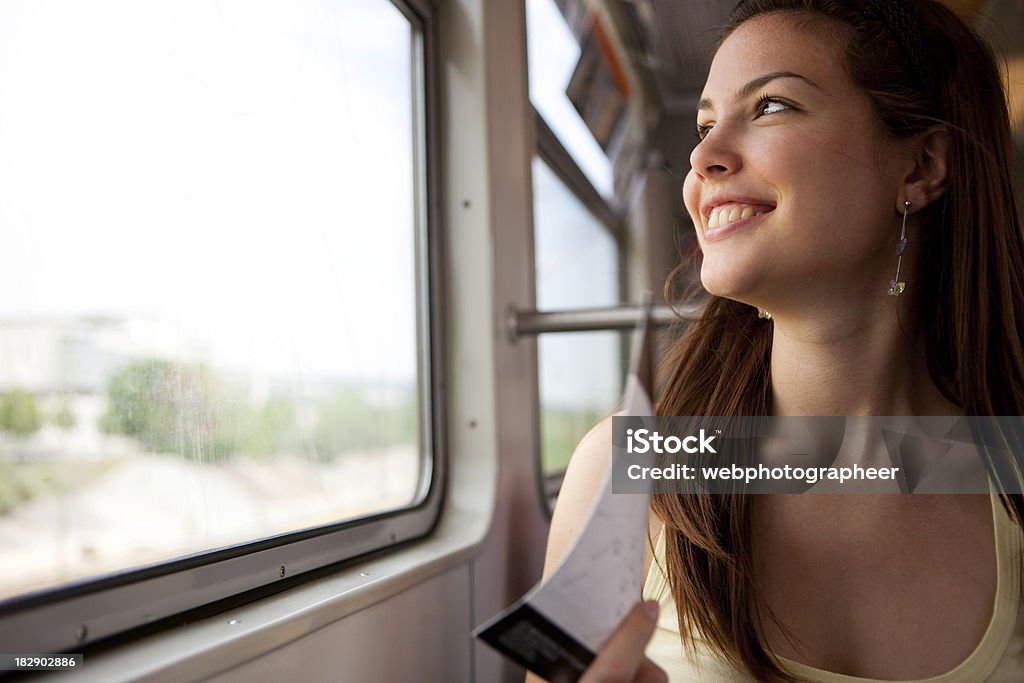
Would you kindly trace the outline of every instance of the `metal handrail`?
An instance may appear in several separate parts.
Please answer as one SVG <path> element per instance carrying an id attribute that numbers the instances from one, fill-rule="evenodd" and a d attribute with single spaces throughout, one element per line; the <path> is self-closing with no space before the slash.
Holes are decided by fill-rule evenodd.
<path id="1" fill-rule="evenodd" d="M 511 343 L 515 343 L 521 336 L 560 332 L 575 332 L 609 330 L 633 330 L 644 315 L 646 308 L 641 304 L 627 304 L 613 307 L 552 311 L 544 311 L 520 309 L 510 305 L 507 310 L 506 323 L 507 335 Z M 676 309 L 663 305 L 653 306 L 651 312 L 652 323 L 658 327 L 665 327 L 679 320 L 680 316 L 687 317 L 697 314 L 698 306 L 694 304 L 687 304 Z"/>

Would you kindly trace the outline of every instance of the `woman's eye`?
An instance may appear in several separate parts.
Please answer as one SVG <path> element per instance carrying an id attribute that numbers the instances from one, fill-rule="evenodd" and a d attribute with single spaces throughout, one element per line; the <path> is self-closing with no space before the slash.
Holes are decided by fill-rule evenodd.
<path id="1" fill-rule="evenodd" d="M 711 130 L 712 126 L 710 125 L 697 124 L 696 129 L 696 136 L 698 141 L 703 141 L 704 139 Z"/>
<path id="2" fill-rule="evenodd" d="M 759 102 L 757 111 L 759 115 L 771 114 L 786 110 L 790 108 L 789 105 L 777 99 L 766 97 Z"/>

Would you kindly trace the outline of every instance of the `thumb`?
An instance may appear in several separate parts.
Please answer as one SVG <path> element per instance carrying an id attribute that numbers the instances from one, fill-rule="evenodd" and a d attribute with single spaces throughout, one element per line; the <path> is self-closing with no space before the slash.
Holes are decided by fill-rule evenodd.
<path id="1" fill-rule="evenodd" d="M 646 601 L 635 606 L 612 635 L 601 648 L 592 664 L 581 679 L 579 683 L 626 683 L 633 681 L 638 671 L 645 660 L 644 649 L 656 629 L 658 610 L 658 603 L 654 601 Z"/>

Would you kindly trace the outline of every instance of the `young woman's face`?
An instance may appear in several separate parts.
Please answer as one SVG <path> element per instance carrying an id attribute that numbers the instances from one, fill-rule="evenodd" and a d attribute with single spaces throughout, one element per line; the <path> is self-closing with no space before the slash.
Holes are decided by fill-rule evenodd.
<path id="1" fill-rule="evenodd" d="M 714 58 L 698 112 L 698 128 L 704 137 L 691 155 L 692 169 L 684 182 L 684 199 L 703 252 L 702 282 L 710 292 L 774 310 L 805 308 L 822 302 L 884 297 L 888 281 L 894 274 L 900 215 L 897 211 L 901 169 L 906 167 L 895 146 L 886 142 L 868 97 L 852 83 L 842 64 L 841 49 L 828 26 L 817 22 L 803 25 L 792 15 L 772 14 L 746 21 L 726 39 Z"/>

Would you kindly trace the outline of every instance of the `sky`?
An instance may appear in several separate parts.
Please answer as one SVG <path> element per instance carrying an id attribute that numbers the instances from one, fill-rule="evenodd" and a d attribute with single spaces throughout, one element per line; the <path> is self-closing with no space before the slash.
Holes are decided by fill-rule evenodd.
<path id="1" fill-rule="evenodd" d="M 103 315 L 171 320 L 181 337 L 206 347 L 217 365 L 292 374 L 297 370 L 325 376 L 406 381 L 415 377 L 415 343 L 412 170 L 411 33 L 407 20 L 389 3 L 378 0 L 205 1 L 189 0 L 138 3 L 127 0 L 9 0 L 0 6 L 0 301 L 0 317 Z"/>
<path id="2" fill-rule="evenodd" d="M 166 0 L 141 3 L 128 0 L 5 0 L 0 12 L 0 319 L 54 319 L 97 315 L 159 321 L 168 339 L 139 341 L 140 348 L 205 349 L 216 367 L 290 378 L 409 382 L 416 374 L 414 288 L 411 27 L 398 10 L 386 0 Z M 542 309 L 615 303 L 614 245 L 542 165 L 535 170 L 538 234 L 538 304 Z M 563 93 L 580 51 L 552 0 L 527 0 L 532 100 L 601 193 L 611 194 L 611 165 Z M 543 373 L 558 402 L 569 403 L 594 393 L 585 383 L 614 386 L 618 371 L 602 367 L 617 359 L 612 341 L 592 348 L 552 341 Z M 566 377 L 565 365 L 580 366 Z"/>

